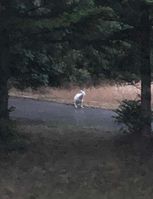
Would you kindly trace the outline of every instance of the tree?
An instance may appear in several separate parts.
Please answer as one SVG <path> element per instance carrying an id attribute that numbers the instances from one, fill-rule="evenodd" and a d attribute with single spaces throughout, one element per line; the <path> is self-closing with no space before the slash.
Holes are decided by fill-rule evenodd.
<path id="1" fill-rule="evenodd" d="M 138 46 L 139 52 L 140 52 L 140 56 L 138 57 L 139 61 L 139 68 L 141 76 L 141 109 L 144 122 L 143 128 L 141 133 L 145 135 L 151 135 L 151 116 L 152 118 L 151 109 L 151 65 L 150 61 L 151 49 L 151 36 L 152 20 L 153 18 L 150 11 L 152 10 L 153 2 L 152 0 L 139 0 L 135 1 L 131 0 L 114 2 L 110 0 L 111 1 L 107 1 L 107 4 L 111 5 L 115 11 L 116 11 L 119 17 L 120 22 L 127 25 L 127 28 L 118 32 L 113 35 L 113 37 L 119 38 L 123 40 L 130 41 L 128 42 L 132 41 L 134 45 Z"/>
<path id="2" fill-rule="evenodd" d="M 4 26 L 3 20 L 5 19 L 6 22 L 8 22 L 10 14 L 9 12 L 10 10 L 10 3 L 6 1 L 7 5 L 4 9 L 4 4 L 3 0 L 2 3 L 0 5 L 0 15 L 1 19 L 0 34 L 0 47 L 1 45 L 0 54 L 0 72 L 1 76 L 0 81 L 0 119 L 8 119 L 8 91 L 7 84 L 9 76 L 9 54 L 10 46 L 9 42 L 10 42 L 8 30 Z"/>
<path id="3" fill-rule="evenodd" d="M 132 24 L 133 28 L 133 33 L 132 35 L 137 37 L 139 39 L 134 41 L 140 46 L 140 63 L 141 83 L 141 107 L 142 115 L 144 119 L 144 124 L 141 133 L 145 135 L 151 135 L 151 116 L 152 118 L 151 109 L 151 65 L 150 61 L 151 49 L 151 21 L 150 9 L 151 11 L 153 3 L 152 1 L 138 1 L 136 2 L 132 1 L 128 1 L 129 8 L 131 6 L 132 6 L 134 14 L 137 16 L 136 21 Z M 135 7 L 136 5 L 138 9 L 134 12 Z"/>
<path id="4" fill-rule="evenodd" d="M 151 32 L 151 25 L 149 17 L 150 17 L 149 10 L 149 6 L 145 4 L 146 5 L 142 5 L 141 9 L 141 17 L 140 36 L 140 40 L 141 58 L 141 105 L 142 113 L 144 117 L 145 125 L 143 126 L 142 133 L 145 135 L 150 135 L 152 130 L 151 127 L 151 119 L 152 115 L 151 110 L 151 69 L 150 58 L 151 50 L 150 52 Z"/>

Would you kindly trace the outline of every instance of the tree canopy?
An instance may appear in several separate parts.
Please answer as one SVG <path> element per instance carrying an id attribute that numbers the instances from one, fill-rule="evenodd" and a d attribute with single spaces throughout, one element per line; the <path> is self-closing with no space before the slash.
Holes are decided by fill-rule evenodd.
<path id="1" fill-rule="evenodd" d="M 11 64 L 10 77 L 15 83 L 15 85 L 22 85 L 23 88 L 30 85 L 34 87 L 42 84 L 47 85 L 59 86 L 63 82 L 70 82 L 75 84 L 76 82 L 88 84 L 91 83 L 96 83 L 107 78 L 112 79 L 124 79 L 135 78 L 139 73 L 136 57 L 132 55 L 137 52 L 137 48 L 134 49 L 131 41 L 120 38 L 120 32 L 131 28 L 131 25 L 122 22 L 118 13 L 115 9 L 115 4 L 105 0 L 101 5 L 95 1 L 68 1 L 61 1 L 34 1 L 14 1 L 10 4 L 4 3 L 9 10 L 9 16 L 5 17 L 1 24 L 1 28 L 6 27 L 7 24 L 11 46 L 10 50 L 11 54 Z M 4 15 L 8 15 L 4 11 Z M 129 74 L 129 67 L 131 71 Z"/>

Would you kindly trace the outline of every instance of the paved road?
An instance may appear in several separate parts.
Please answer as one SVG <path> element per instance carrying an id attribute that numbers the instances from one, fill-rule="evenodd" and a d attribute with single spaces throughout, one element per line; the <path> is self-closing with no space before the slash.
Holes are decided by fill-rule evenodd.
<path id="1" fill-rule="evenodd" d="M 76 109 L 71 105 L 62 104 L 51 102 L 32 100 L 33 99 L 17 98 L 11 97 L 9 100 L 9 106 L 14 106 L 17 108 L 11 114 L 12 119 L 13 118 L 21 118 L 39 121 L 54 123 L 59 123 L 65 125 L 74 125 L 84 127 L 90 127 L 101 128 L 107 131 L 117 130 L 119 128 L 116 123 L 114 123 L 112 116 L 116 114 L 112 112 L 113 111 L 103 109 L 93 108 L 89 108 L 85 107 L 84 109 Z"/>

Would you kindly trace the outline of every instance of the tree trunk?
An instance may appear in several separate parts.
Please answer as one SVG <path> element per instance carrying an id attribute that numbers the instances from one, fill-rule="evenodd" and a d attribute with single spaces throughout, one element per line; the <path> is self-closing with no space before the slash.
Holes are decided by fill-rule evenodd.
<path id="1" fill-rule="evenodd" d="M 8 85 L 9 71 L 9 38 L 7 32 L 8 31 L 2 31 L 0 35 L 0 120 L 3 119 L 7 119 L 9 118 L 8 109 L 8 88 L 7 83 Z"/>
<path id="2" fill-rule="evenodd" d="M 140 39 L 141 51 L 141 104 L 143 120 L 142 122 L 143 122 L 142 134 L 147 136 L 151 134 L 151 73 L 150 54 L 150 43 L 151 31 L 151 27 L 149 19 L 149 9 L 147 6 L 143 6 L 142 11 L 140 34 L 141 35 Z"/>

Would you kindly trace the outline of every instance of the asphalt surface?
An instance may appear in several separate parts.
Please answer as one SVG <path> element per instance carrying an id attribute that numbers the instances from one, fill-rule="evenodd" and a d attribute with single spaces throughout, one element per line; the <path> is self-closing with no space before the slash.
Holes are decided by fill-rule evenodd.
<path id="1" fill-rule="evenodd" d="M 15 111 L 11 112 L 10 116 L 14 119 L 26 119 L 35 121 L 46 122 L 53 124 L 71 125 L 76 126 L 84 127 L 101 128 L 104 130 L 109 131 L 114 131 L 119 129 L 119 127 L 114 121 L 113 117 L 111 117 L 115 115 L 114 111 L 97 108 L 92 108 L 86 107 L 82 109 L 75 109 L 74 106 L 70 105 L 63 104 L 51 102 L 34 100 L 33 99 L 19 98 L 10 97 L 9 100 L 9 106 L 12 106 L 16 107 Z"/>

